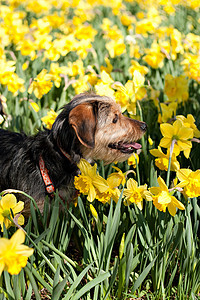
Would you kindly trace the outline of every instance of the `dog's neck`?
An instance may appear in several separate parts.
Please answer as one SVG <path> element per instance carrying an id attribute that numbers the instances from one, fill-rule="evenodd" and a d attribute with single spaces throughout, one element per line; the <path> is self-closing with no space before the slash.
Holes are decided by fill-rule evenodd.
<path id="1" fill-rule="evenodd" d="M 72 163 L 72 158 L 70 154 L 68 153 L 63 149 L 61 148 L 63 147 L 59 147 L 60 150 L 65 157 Z"/>

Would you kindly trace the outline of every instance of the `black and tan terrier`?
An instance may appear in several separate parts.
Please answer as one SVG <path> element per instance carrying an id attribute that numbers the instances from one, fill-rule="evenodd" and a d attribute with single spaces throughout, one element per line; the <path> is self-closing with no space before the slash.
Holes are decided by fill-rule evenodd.
<path id="1" fill-rule="evenodd" d="M 34 136 L 29 136 L 0 129 L 0 191 L 7 189 L 17 189 L 25 192 L 33 197 L 41 210 L 46 195 L 53 193 L 57 188 L 62 198 L 69 200 L 73 184 L 73 180 L 78 171 L 77 164 L 81 157 L 89 161 L 98 160 L 103 160 L 106 165 L 114 161 L 125 161 L 132 154 L 134 150 L 141 147 L 136 141 L 141 138 L 147 128 L 147 124 L 124 116 L 121 112 L 120 107 L 115 101 L 108 97 L 87 93 L 83 93 L 74 97 L 71 102 L 66 105 L 56 119 L 51 130 L 47 130 L 41 131 Z M 25 213 L 29 211 L 29 206 L 27 198 L 25 198 Z"/>

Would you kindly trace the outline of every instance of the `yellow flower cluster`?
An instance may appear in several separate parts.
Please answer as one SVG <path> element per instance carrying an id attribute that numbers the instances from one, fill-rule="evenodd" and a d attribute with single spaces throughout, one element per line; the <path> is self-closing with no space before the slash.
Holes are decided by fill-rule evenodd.
<path id="1" fill-rule="evenodd" d="M 0 278 L 3 271 L 8 271 L 11 275 L 18 274 L 22 268 L 26 266 L 28 257 L 33 254 L 33 249 L 23 244 L 25 240 L 25 234 L 22 229 L 18 229 L 12 236 L 10 239 L 4 238 L 5 237 L 0 238 Z M 2 196 L 0 200 L 0 229 L 3 233 L 5 225 L 6 230 L 11 226 L 17 225 L 18 226 L 24 224 L 24 217 L 20 213 L 24 207 L 24 203 L 21 201 L 17 202 L 16 197 L 12 194 L 7 194 Z M 17 218 L 14 222 L 13 218 Z"/>
<path id="2" fill-rule="evenodd" d="M 135 100 L 147 99 L 147 91 L 144 87 L 144 76 L 139 89 L 135 90 L 135 82 L 136 78 L 147 74 L 150 67 L 154 69 L 162 68 L 166 60 L 174 61 L 179 57 L 185 73 L 177 77 L 167 74 L 165 78 L 165 84 L 164 91 L 170 102 L 175 101 L 179 103 L 188 99 L 188 81 L 186 76 L 199 82 L 199 36 L 193 33 L 184 34 L 172 26 L 167 27 L 163 25 L 165 17 L 163 13 L 165 12 L 166 16 L 175 14 L 178 5 L 186 6 L 195 9 L 200 8 L 196 1 L 148 1 L 137 1 L 140 9 L 136 16 L 132 15 L 125 2 L 121 0 L 108 2 L 104 0 L 91 1 L 70 1 L 62 0 L 58 2 L 51 0 L 35 1 L 24 0 L 23 4 L 19 1 L 7 0 L 5 5 L 1 4 L 0 15 L 1 20 L 0 25 L 1 40 L 0 53 L 0 83 L 14 94 L 26 92 L 26 88 L 29 93 L 40 99 L 54 87 L 59 88 L 62 80 L 66 76 L 74 80 L 73 88 L 77 94 L 93 87 L 98 93 L 113 96 L 122 105 L 123 109 L 127 109 L 130 113 L 135 114 Z M 112 77 L 113 67 L 110 60 L 126 55 L 133 58 L 129 67 L 129 78 L 120 89 L 115 89 L 116 85 L 111 85 L 115 81 Z M 94 46 L 97 41 L 96 36 L 101 36 L 107 53 L 100 65 L 101 71 L 105 71 L 108 75 L 101 73 L 96 74 L 93 66 L 84 65 L 89 53 L 96 61 L 98 49 Z M 95 22 L 96 8 L 101 5 L 111 8 L 113 15 L 118 17 L 119 22 L 115 23 L 110 19 L 103 16 L 101 22 Z M 41 66 L 36 73 L 29 75 L 31 82 L 29 87 L 25 86 L 24 78 L 29 70 L 28 64 L 34 65 L 36 60 Z M 13 44 L 13 49 L 19 53 L 24 61 L 23 67 L 19 76 L 16 71 L 16 58 L 14 52 L 6 49 Z M 62 63 L 63 59 L 72 52 L 78 57 L 69 62 L 67 66 Z M 31 12 L 37 16 L 27 21 L 27 15 Z M 164 110 L 162 106 L 162 119 L 166 119 Z M 66 17 L 71 13 L 70 8 L 73 12 L 71 18 Z M 42 64 L 49 66 L 48 71 Z M 175 114 L 175 107 L 170 114 Z"/>
<path id="3" fill-rule="evenodd" d="M 13 215 L 14 217 L 18 214 L 23 210 L 24 206 L 24 202 L 20 201 L 18 203 L 16 197 L 12 194 L 7 194 L 1 198 L 0 201 L 0 223 L 2 233 L 5 225 L 6 229 L 7 228 L 14 225 L 13 220 Z M 19 215 L 17 222 L 19 225 L 23 225 L 24 223 L 24 219 L 23 215 Z"/>
<path id="4" fill-rule="evenodd" d="M 12 236 L 10 239 L 4 238 L 0 238 L 0 277 L 4 270 L 9 272 L 12 275 L 16 274 L 15 275 L 19 273 L 23 267 L 25 267 L 27 263 L 28 257 L 32 255 L 34 250 L 23 244 L 25 240 L 25 233 L 20 229 L 18 229 Z"/>
<path id="5" fill-rule="evenodd" d="M 74 184 L 76 189 L 81 193 L 87 196 L 87 201 L 92 202 L 96 199 L 104 204 L 110 202 L 112 198 L 116 203 L 121 195 L 120 185 L 124 186 L 126 184 L 123 194 L 124 201 L 124 205 L 132 205 L 134 202 L 141 211 L 143 207 L 143 200 L 152 201 L 156 208 L 161 211 L 165 212 L 167 207 L 173 217 L 176 213 L 176 207 L 182 210 L 186 209 L 183 204 L 173 196 L 174 191 L 170 191 L 161 177 L 158 178 L 159 187 L 151 187 L 148 191 L 147 185 L 138 185 L 138 182 L 131 178 L 126 181 L 126 175 L 119 168 L 115 167 L 117 172 L 110 174 L 107 180 L 100 176 L 97 171 L 97 165 L 92 166 L 85 160 L 82 158 L 78 166 L 81 172 L 81 174 L 75 177 Z M 200 189 L 199 181 L 200 171 L 196 172 L 194 175 L 188 170 L 187 174 L 191 178 L 185 178 L 183 174 L 184 170 L 178 175 L 180 180 L 184 180 L 176 188 L 185 186 L 185 194 L 189 197 L 188 191 L 195 187 L 195 197 L 200 192 L 199 187 Z M 91 209 L 93 215 L 95 211 L 93 205 Z M 95 218 L 98 216 L 96 211 Z"/>

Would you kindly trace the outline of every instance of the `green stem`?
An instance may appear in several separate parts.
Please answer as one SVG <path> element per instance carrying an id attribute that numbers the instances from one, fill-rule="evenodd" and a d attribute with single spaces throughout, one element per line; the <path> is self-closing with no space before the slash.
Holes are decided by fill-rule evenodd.
<path id="1" fill-rule="evenodd" d="M 170 147 L 169 160 L 168 168 L 167 173 L 167 175 L 166 184 L 169 189 L 170 172 L 171 166 L 171 162 L 174 146 L 174 145 L 176 141 L 174 138 L 174 141 L 173 139 Z"/>
<path id="2" fill-rule="evenodd" d="M 141 141 L 142 145 L 142 149 L 144 154 L 145 161 L 149 160 L 148 159 L 147 154 L 146 142 L 145 144 L 144 136 L 142 136 Z M 143 115 L 141 106 L 139 102 L 140 101 L 135 102 L 137 103 L 138 108 L 141 121 L 143 122 Z"/>
<path id="3" fill-rule="evenodd" d="M 136 157 L 134 153 L 133 154 L 135 158 L 136 166 L 137 179 L 138 181 L 138 186 L 140 186 L 140 176 L 138 162 Z"/>

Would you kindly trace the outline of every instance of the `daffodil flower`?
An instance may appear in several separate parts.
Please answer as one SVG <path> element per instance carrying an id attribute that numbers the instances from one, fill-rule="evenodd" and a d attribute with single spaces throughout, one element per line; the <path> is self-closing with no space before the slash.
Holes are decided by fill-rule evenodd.
<path id="1" fill-rule="evenodd" d="M 87 195 L 87 199 L 90 203 L 91 202 L 96 198 L 97 190 L 97 189 L 101 191 L 101 192 L 105 192 L 109 187 L 105 179 L 98 174 L 97 171 L 97 164 L 94 164 L 94 166 L 91 166 L 86 160 L 82 159 L 79 161 L 78 166 L 81 172 L 81 174 L 77 176 L 75 176 L 74 181 L 75 188 L 81 193 L 85 195 Z"/>
<path id="2" fill-rule="evenodd" d="M 47 129 L 51 129 L 54 122 L 58 114 L 52 109 L 51 110 L 47 112 L 47 115 L 41 118 L 41 121 L 45 124 Z"/>
<path id="3" fill-rule="evenodd" d="M 164 91 L 165 93 L 168 97 L 170 101 L 176 101 L 180 102 L 185 101 L 187 100 L 189 95 L 188 92 L 188 79 L 182 75 L 178 77 L 174 77 L 170 74 L 167 74 L 165 77 L 165 84 Z"/>
<path id="4" fill-rule="evenodd" d="M 41 99 L 43 95 L 48 93 L 51 89 L 53 84 L 51 80 L 52 79 L 52 75 L 48 74 L 46 69 L 43 69 L 32 82 L 29 88 L 28 87 L 28 92 L 30 95 L 33 91 L 35 95 L 38 99 Z"/>
<path id="5" fill-rule="evenodd" d="M 200 170 L 193 171 L 189 169 L 181 169 L 177 171 L 177 176 L 180 181 L 180 183 L 175 187 L 184 187 L 183 192 L 187 197 L 191 198 L 200 196 Z"/>
<path id="6" fill-rule="evenodd" d="M 200 132 L 197 127 L 195 123 L 195 120 L 192 114 L 188 114 L 187 117 L 185 117 L 182 115 L 175 116 L 177 117 L 175 118 L 181 121 L 182 121 L 183 125 L 186 127 L 191 128 L 193 129 L 194 137 L 196 138 L 200 138 Z"/>
<path id="7" fill-rule="evenodd" d="M 8 228 L 14 224 L 12 221 L 13 217 L 12 214 L 15 216 L 17 214 L 23 210 L 24 206 L 24 202 L 20 201 L 17 204 L 17 200 L 16 197 L 12 194 L 7 194 L 1 198 L 0 203 L 0 220 L 1 230 L 3 233 L 3 227 L 4 229 L 3 223 L 7 229 Z M 24 219 L 23 215 L 20 215 L 18 219 L 18 223 L 19 225 L 23 225 L 24 223 Z M 11 212 L 12 209 L 12 213 Z"/>
<path id="8" fill-rule="evenodd" d="M 145 185 L 138 186 L 138 184 L 134 179 L 130 178 L 127 182 L 127 187 L 128 188 L 124 189 L 124 197 L 125 195 L 124 203 L 125 205 L 129 205 L 133 203 L 135 203 L 140 210 L 142 210 L 143 206 L 143 199 L 146 199 L 147 194 L 150 193 L 147 191 L 147 187 L 146 183 Z"/>
<path id="9" fill-rule="evenodd" d="M 160 146 L 158 146 L 158 149 L 154 149 L 150 150 L 150 152 L 153 156 L 158 157 L 155 160 L 155 164 L 160 170 L 164 170 L 167 171 L 168 169 L 169 164 L 169 160 L 170 152 L 168 148 L 167 153 L 168 154 L 163 153 L 163 152 Z M 175 153 L 172 153 L 171 162 L 171 171 L 178 171 L 176 170 L 180 169 L 180 165 L 178 161 L 177 160 Z"/>
<path id="10" fill-rule="evenodd" d="M 174 150 L 177 156 L 181 150 L 182 151 L 183 151 L 186 158 L 188 158 L 192 147 L 192 144 L 190 140 L 193 138 L 193 130 L 190 128 L 183 126 L 182 122 L 180 120 L 176 120 L 173 124 L 173 125 L 166 123 L 164 123 L 160 125 L 160 129 L 163 136 L 163 137 L 160 142 L 160 146 L 166 148 L 170 148 L 172 141 L 175 141 Z"/>
<path id="11" fill-rule="evenodd" d="M 136 168 L 136 160 L 138 165 L 139 163 L 139 158 L 138 154 L 134 153 L 132 153 L 134 154 L 129 157 L 127 162 L 129 166 L 130 165 L 134 167 L 132 168 Z"/>
<path id="12" fill-rule="evenodd" d="M 176 212 L 176 208 L 183 210 L 185 209 L 184 205 L 174 197 L 170 191 L 168 190 L 167 186 L 164 181 L 161 177 L 158 177 L 157 182 L 158 180 L 159 187 L 152 187 L 148 190 L 151 192 L 152 196 L 153 203 L 157 209 L 161 211 L 166 212 L 166 208 L 168 208 L 169 213 L 173 216 L 175 216 Z"/>
<path id="13" fill-rule="evenodd" d="M 118 176 L 118 173 L 113 173 L 114 175 L 109 177 L 103 182 L 95 182 L 97 189 L 96 199 L 104 204 L 106 203 L 110 203 L 111 199 L 111 198 L 117 203 L 120 196 L 120 191 L 117 186 L 125 179 L 121 177 L 121 175 Z"/>
<path id="14" fill-rule="evenodd" d="M 109 181 L 113 183 L 111 184 L 115 187 L 119 187 L 120 184 L 124 185 L 126 181 L 126 179 L 125 175 L 118 167 L 114 166 L 113 167 L 114 169 L 118 171 L 118 172 L 111 173 L 108 177 Z"/>
<path id="15" fill-rule="evenodd" d="M 28 257 L 32 255 L 34 250 L 23 244 L 25 240 L 25 234 L 22 229 L 18 229 L 13 235 L 10 239 L 4 238 L 0 238 L 0 277 L 4 270 L 9 272 L 12 275 L 16 274 L 15 275 L 19 273 L 23 267 L 25 267 L 27 263 Z"/>

